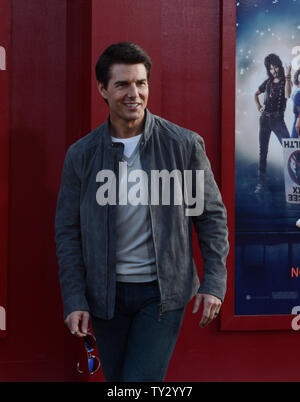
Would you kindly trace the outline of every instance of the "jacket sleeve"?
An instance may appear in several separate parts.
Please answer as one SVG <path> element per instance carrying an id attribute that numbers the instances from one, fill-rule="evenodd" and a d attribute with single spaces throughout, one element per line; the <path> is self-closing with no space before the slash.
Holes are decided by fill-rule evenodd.
<path id="1" fill-rule="evenodd" d="M 89 309 L 85 294 L 86 284 L 86 272 L 82 255 L 80 221 L 80 199 L 81 181 L 75 171 L 69 148 L 65 158 L 62 175 L 61 185 L 58 196 L 55 223 L 55 231 L 56 251 L 59 268 L 59 277 L 64 307 L 64 318 L 73 311 L 82 310 L 88 311 Z"/>
<path id="2" fill-rule="evenodd" d="M 224 301 L 226 290 L 227 273 L 226 266 L 226 260 L 229 249 L 228 239 L 227 218 L 226 210 L 222 200 L 220 192 L 214 178 L 210 163 L 206 155 L 205 150 L 204 142 L 200 135 L 195 135 L 191 158 L 191 170 L 199 169 L 204 171 L 204 205 L 202 214 L 192 217 L 194 226 L 196 232 L 204 263 L 203 268 L 203 277 L 198 293 L 205 293 L 213 295 Z"/>

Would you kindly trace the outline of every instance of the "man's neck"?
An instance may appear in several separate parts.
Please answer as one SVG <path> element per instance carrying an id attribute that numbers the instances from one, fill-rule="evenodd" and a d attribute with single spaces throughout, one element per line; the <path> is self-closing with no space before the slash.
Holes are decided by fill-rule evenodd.
<path id="1" fill-rule="evenodd" d="M 145 115 L 142 121 L 131 121 L 125 122 L 123 121 L 121 122 L 110 119 L 110 133 L 113 137 L 122 138 L 129 138 L 137 135 L 143 132 L 144 127 Z"/>

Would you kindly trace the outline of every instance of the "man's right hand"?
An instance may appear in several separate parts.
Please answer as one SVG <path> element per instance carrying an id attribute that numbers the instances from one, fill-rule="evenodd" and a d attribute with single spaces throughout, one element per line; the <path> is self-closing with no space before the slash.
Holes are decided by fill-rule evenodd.
<path id="1" fill-rule="evenodd" d="M 69 314 L 65 319 L 65 323 L 72 334 L 77 336 L 79 337 L 83 337 L 87 335 L 89 322 L 89 312 L 87 311 L 74 311 Z"/>

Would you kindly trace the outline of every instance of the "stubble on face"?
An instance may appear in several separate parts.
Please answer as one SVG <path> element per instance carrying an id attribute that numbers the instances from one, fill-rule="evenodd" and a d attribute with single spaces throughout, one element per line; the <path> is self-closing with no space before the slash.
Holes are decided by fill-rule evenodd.
<path id="1" fill-rule="evenodd" d="M 107 100 L 110 111 L 110 119 L 112 127 L 116 132 L 117 136 L 130 136 L 137 135 L 142 128 L 144 121 L 145 110 L 147 106 L 149 92 L 147 74 L 144 64 L 140 63 L 136 64 L 115 64 L 111 66 L 109 83 L 106 88 L 99 82 L 99 93 Z"/>

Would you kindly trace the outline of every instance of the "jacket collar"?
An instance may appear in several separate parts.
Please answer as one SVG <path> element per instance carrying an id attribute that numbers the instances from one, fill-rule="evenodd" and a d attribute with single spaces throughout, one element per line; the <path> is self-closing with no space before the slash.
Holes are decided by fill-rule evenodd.
<path id="1" fill-rule="evenodd" d="M 142 143 L 144 144 L 148 141 L 152 134 L 153 125 L 154 121 L 154 117 L 151 112 L 147 109 L 145 109 L 145 123 L 144 128 L 143 139 Z M 107 120 L 102 126 L 104 133 L 104 139 L 105 145 L 111 148 L 113 143 L 112 142 L 109 128 L 110 124 L 110 117 L 109 115 Z"/>
<path id="2" fill-rule="evenodd" d="M 144 138 L 145 142 L 147 142 L 151 136 L 152 134 L 154 122 L 154 117 L 151 112 L 147 109 L 145 111 L 146 118 L 145 121 L 144 134 Z"/>

